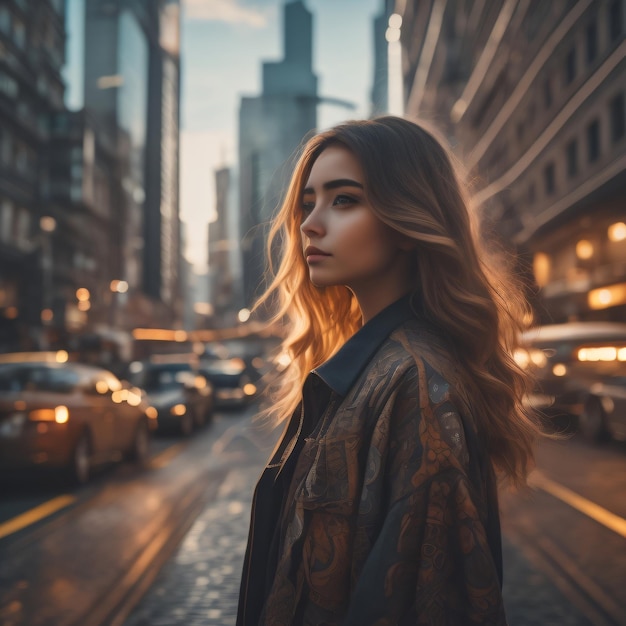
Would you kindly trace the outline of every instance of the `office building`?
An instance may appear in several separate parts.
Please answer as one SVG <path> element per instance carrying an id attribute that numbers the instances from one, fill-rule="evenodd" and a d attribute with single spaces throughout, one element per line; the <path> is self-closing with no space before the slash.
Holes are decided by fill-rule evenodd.
<path id="1" fill-rule="evenodd" d="M 262 94 L 258 96 L 242 98 L 239 119 L 239 188 L 243 262 L 244 298 L 247 306 L 251 305 L 261 289 L 265 264 L 265 246 L 269 219 L 281 200 L 281 194 L 289 178 L 298 147 L 315 130 L 317 122 L 317 78 L 312 69 L 313 44 L 313 17 L 301 0 L 284 4 L 284 58 L 280 62 L 263 62 Z"/>
<path id="2" fill-rule="evenodd" d="M 396 10 L 402 12 L 402 38 L 406 115 L 433 122 L 448 136 L 466 168 L 473 187 L 475 205 L 502 236 L 528 262 L 539 291 L 538 311 L 541 320 L 557 322 L 575 319 L 622 320 L 626 311 L 626 90 L 626 8 L 623 0 L 588 0 L 548 2 L 437 0 L 429 2 L 396 2 Z"/>

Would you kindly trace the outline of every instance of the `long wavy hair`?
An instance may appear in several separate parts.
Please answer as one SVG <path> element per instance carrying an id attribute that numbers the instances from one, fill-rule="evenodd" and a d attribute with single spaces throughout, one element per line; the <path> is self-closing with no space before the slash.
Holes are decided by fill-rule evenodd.
<path id="1" fill-rule="evenodd" d="M 278 260 L 270 266 L 270 284 L 257 304 L 272 304 L 273 320 L 284 329 L 282 347 L 288 362 L 271 389 L 271 413 L 277 421 L 288 419 L 300 401 L 303 382 L 310 371 L 331 357 L 362 324 L 359 305 L 347 286 L 317 287 L 311 283 L 302 248 L 300 229 L 302 194 L 315 159 L 329 146 L 338 145 L 349 149 L 359 161 L 364 171 L 366 196 L 373 212 L 384 223 L 418 243 L 415 248 L 416 299 L 422 303 L 423 315 L 448 338 L 470 384 L 476 389 L 480 405 L 473 415 L 495 469 L 516 484 L 523 484 L 533 461 L 533 445 L 541 431 L 539 419 L 523 402 L 532 382 L 512 358 L 530 312 L 521 283 L 512 276 L 511 263 L 500 254 L 495 260 L 483 245 L 476 220 L 451 159 L 439 140 L 422 126 L 402 118 L 387 116 L 371 120 L 347 122 L 312 137 L 303 148 L 281 207 L 271 227 L 268 246 L 269 259 L 278 251 Z"/>

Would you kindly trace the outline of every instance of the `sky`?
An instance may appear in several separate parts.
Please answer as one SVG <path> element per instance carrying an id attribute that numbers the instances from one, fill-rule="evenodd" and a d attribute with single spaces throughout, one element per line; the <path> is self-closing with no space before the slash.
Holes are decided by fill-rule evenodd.
<path id="1" fill-rule="evenodd" d="M 240 97 L 260 95 L 262 62 L 280 60 L 283 56 L 283 40 L 282 21 L 284 0 L 183 0 L 181 43 L 182 82 L 181 159 L 181 217 L 184 223 L 187 258 L 199 274 L 206 270 L 208 224 L 215 216 L 214 170 L 223 166 L 236 166 L 237 127 Z M 358 109 L 351 111 L 328 105 L 318 107 L 318 126 L 325 128 L 346 119 L 368 117 L 373 70 L 373 18 L 381 12 L 382 0 L 305 0 L 305 6 L 313 13 L 314 43 L 314 67 L 321 95 L 353 101 Z"/>
<path id="2" fill-rule="evenodd" d="M 181 0 L 182 13 L 181 34 L 181 84 L 180 209 L 186 243 L 184 254 L 199 274 L 206 271 L 209 221 L 215 218 L 214 170 L 225 166 L 236 167 L 238 114 L 241 96 L 260 96 L 263 61 L 277 61 L 283 59 L 283 6 L 287 0 Z M 355 103 L 358 109 L 351 111 L 326 104 L 318 107 L 318 124 L 321 130 L 349 118 L 361 118 L 369 116 L 369 98 L 373 76 L 373 18 L 382 12 L 384 0 L 305 0 L 305 5 L 313 15 L 314 43 L 314 71 L 317 75 L 319 95 L 344 99 Z M 71 110 L 83 107 L 84 2 L 89 0 L 67 0 L 68 59 L 64 72 L 67 85 L 66 103 Z"/>

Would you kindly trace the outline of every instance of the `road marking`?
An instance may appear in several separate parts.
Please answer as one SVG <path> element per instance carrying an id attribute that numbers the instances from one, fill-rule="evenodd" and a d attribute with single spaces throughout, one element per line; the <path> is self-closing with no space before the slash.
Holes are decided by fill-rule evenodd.
<path id="1" fill-rule="evenodd" d="M 151 459 L 150 463 L 150 467 L 154 469 L 161 468 L 165 466 L 186 447 L 187 443 L 185 442 L 180 442 L 169 447 Z"/>
<path id="2" fill-rule="evenodd" d="M 55 498 L 11 519 L 0 525 L 0 539 L 5 537 L 39 521 L 44 518 L 68 506 L 76 501 L 76 497 L 69 495 L 63 495 Z"/>
<path id="3" fill-rule="evenodd" d="M 626 538 L 626 519 L 615 514 L 548 478 L 538 470 L 534 470 L 529 477 L 529 482 L 531 486 L 541 489 L 565 503 L 623 537 Z"/>

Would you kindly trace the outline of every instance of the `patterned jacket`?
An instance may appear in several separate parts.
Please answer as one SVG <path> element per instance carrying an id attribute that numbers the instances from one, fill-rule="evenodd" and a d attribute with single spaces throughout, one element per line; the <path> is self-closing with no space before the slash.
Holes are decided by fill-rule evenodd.
<path id="1" fill-rule="evenodd" d="M 501 550 L 495 479 L 476 432 L 472 415 L 472 394 L 443 339 L 413 312 L 406 297 L 381 312 L 354 335 L 335 356 L 309 375 L 303 389 L 303 401 L 287 427 L 281 443 L 257 485 L 241 589 L 238 625 L 334 625 L 355 626 L 409 624 L 448 625 L 506 625 L 501 592 Z"/>

